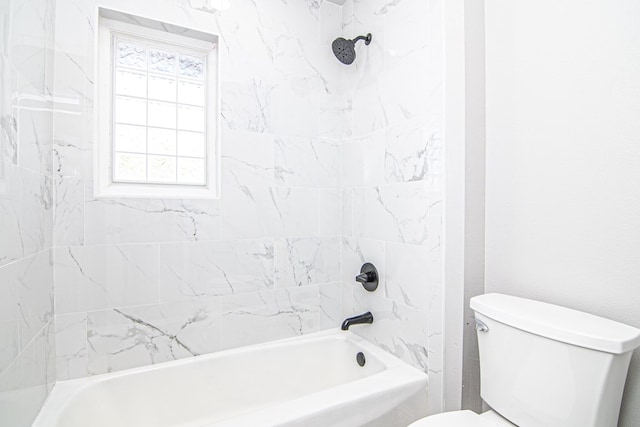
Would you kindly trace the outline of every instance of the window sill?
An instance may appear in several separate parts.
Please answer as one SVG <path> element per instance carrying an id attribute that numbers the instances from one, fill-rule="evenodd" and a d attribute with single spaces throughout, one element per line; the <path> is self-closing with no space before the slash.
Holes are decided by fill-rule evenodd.
<path id="1" fill-rule="evenodd" d="M 103 187 L 96 184 L 94 187 L 94 197 L 99 198 L 143 198 L 166 199 L 219 199 L 219 194 L 216 188 L 208 187 L 194 187 L 175 185 L 133 184 L 122 184 L 112 183 Z"/>

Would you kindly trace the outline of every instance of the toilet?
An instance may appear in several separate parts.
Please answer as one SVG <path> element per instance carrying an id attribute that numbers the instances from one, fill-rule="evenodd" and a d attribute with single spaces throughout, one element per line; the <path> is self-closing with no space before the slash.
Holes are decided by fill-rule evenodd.
<path id="1" fill-rule="evenodd" d="M 616 427 L 628 368 L 633 350 L 640 346 L 640 330 L 614 321 L 563 307 L 517 297 L 494 293 L 473 297 L 469 306 L 474 310 L 479 349 L 481 382 L 481 397 L 492 409 L 481 414 L 466 410 L 444 413 L 427 417 L 412 423 L 411 427 Z"/>

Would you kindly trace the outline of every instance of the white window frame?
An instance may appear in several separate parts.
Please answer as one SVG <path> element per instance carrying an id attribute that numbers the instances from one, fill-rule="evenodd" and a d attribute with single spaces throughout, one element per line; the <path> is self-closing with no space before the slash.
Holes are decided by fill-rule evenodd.
<path id="1" fill-rule="evenodd" d="M 94 141 L 94 197 L 174 198 L 189 199 L 210 199 L 219 197 L 220 158 L 219 153 L 219 129 L 220 93 L 218 52 L 217 43 L 184 36 L 110 19 L 100 16 L 97 45 L 97 77 L 95 87 L 96 101 L 94 115 L 95 124 Z M 113 43 L 115 34 L 145 39 L 156 42 L 161 46 L 168 44 L 184 48 L 187 52 L 192 49 L 209 51 L 206 56 L 205 75 L 206 96 L 205 101 L 205 165 L 206 185 L 139 183 L 114 182 L 112 173 L 114 153 L 113 136 L 114 64 Z"/>

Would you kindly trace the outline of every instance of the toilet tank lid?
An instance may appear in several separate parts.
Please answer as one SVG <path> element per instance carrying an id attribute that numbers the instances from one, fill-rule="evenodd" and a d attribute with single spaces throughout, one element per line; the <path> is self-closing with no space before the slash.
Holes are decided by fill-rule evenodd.
<path id="1" fill-rule="evenodd" d="M 523 298 L 495 293 L 491 293 L 472 297 L 470 304 L 471 308 L 476 312 L 497 321 L 528 332 L 548 338 L 582 347 L 614 354 L 623 354 L 640 346 L 640 330 L 636 328 L 615 321 L 568 308 Z"/>

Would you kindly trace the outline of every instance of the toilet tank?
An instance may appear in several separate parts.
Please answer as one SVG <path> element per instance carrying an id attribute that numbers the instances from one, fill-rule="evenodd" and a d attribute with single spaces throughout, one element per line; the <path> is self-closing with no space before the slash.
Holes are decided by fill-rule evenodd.
<path id="1" fill-rule="evenodd" d="M 485 294 L 471 299 L 471 307 L 475 312 L 478 334 L 481 380 L 481 395 L 484 401 L 509 421 L 521 427 L 616 427 L 624 385 L 632 352 L 640 343 L 640 330 L 617 322 L 581 312 L 545 303 L 501 294 Z"/>

